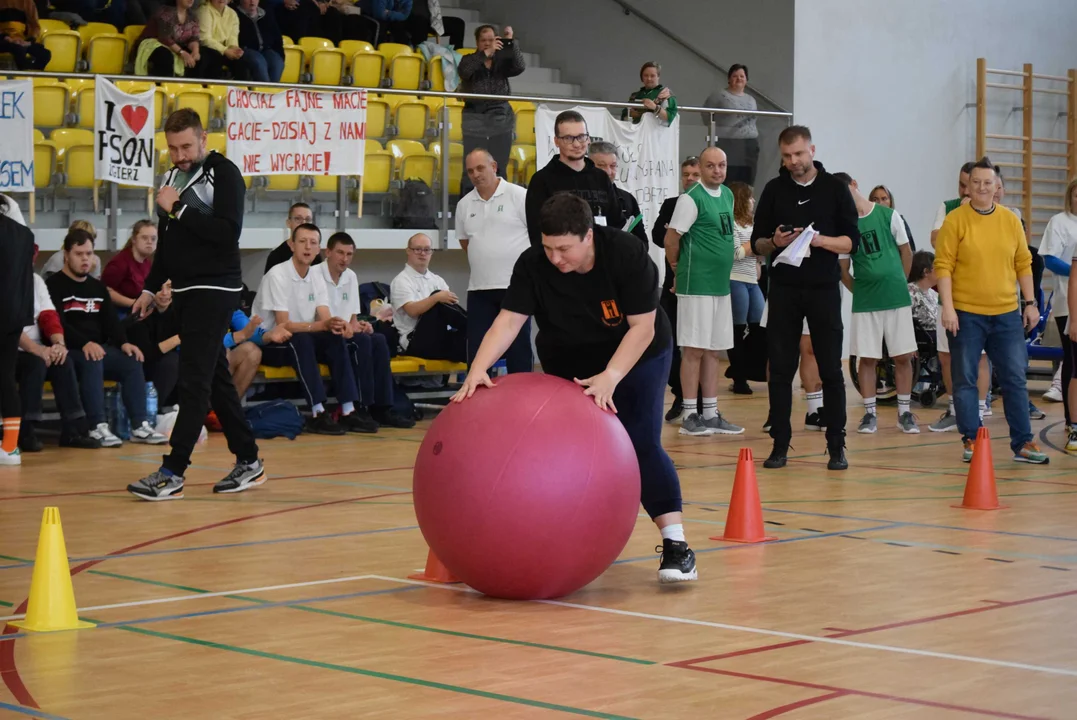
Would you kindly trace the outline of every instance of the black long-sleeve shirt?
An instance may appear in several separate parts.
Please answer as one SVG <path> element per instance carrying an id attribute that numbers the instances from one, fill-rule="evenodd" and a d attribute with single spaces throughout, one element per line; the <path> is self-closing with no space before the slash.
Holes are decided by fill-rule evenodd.
<path id="1" fill-rule="evenodd" d="M 72 348 L 81 348 L 88 342 L 119 347 L 127 342 L 127 337 L 116 311 L 107 288 L 101 281 L 89 276 L 78 282 L 62 271 L 52 275 L 45 281 L 52 301 L 60 316 L 67 345 Z"/>
<path id="2" fill-rule="evenodd" d="M 652 229 L 652 240 L 655 245 L 664 249 L 664 241 L 669 222 L 672 218 L 679 195 L 664 200 L 656 221 Z M 665 273 L 663 289 L 667 291 L 673 287 L 674 273 L 667 259 L 663 254 L 665 265 Z"/>
<path id="3" fill-rule="evenodd" d="M 511 92 L 509 78 L 522 74 L 526 68 L 525 62 L 519 44 L 514 40 L 503 40 L 503 48 L 494 54 L 490 68 L 485 65 L 486 55 L 481 50 L 464 56 L 459 63 L 457 71 L 460 81 L 459 92 L 510 96 Z M 503 101 L 479 100 L 465 100 L 465 109 L 482 112 L 492 106 L 501 105 Z"/>
<path id="4" fill-rule="evenodd" d="M 532 246 L 541 246 L 540 213 L 543 203 L 555 193 L 566 191 L 583 199 L 589 204 L 594 215 L 604 217 L 606 226 L 620 230 L 625 221 L 615 187 L 607 174 L 597 168 L 589 158 L 584 158 L 585 166 L 579 172 L 562 162 L 559 155 L 554 155 L 545 166 L 533 175 L 527 189 L 525 207 L 529 238 Z"/>
<path id="5" fill-rule="evenodd" d="M 614 187 L 625 223 L 641 214 L 641 210 L 635 197 L 632 193 L 615 185 Z M 647 235 L 645 226 L 642 218 L 630 232 L 641 240 L 646 247 L 647 244 Z"/>

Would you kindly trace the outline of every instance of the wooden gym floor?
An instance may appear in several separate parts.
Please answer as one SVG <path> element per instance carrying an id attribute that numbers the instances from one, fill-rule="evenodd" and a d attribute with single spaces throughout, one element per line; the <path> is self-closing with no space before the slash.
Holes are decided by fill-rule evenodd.
<path id="1" fill-rule="evenodd" d="M 957 436 L 926 432 L 938 411 L 919 411 L 923 435 L 906 437 L 893 427 L 894 407 L 883 407 L 877 436 L 849 435 L 849 472 L 827 473 L 822 435 L 796 432 L 791 464 L 780 472 L 760 468 L 770 443 L 760 430 L 768 404 L 759 384 L 752 398 L 723 396 L 720 406 L 728 418 L 749 428 L 743 437 L 682 438 L 668 425 L 665 443 L 682 472 L 687 533 L 698 555 L 700 581 L 670 588 L 656 584 L 658 534 L 643 515 L 620 561 L 586 589 L 555 603 L 517 603 L 489 600 L 458 587 L 427 587 L 404 579 L 424 564 L 426 549 L 411 506 L 411 465 L 427 422 L 410 431 L 383 430 L 378 436 L 316 437 L 262 443 L 271 480 L 261 488 L 236 496 L 213 496 L 209 487 L 229 469 L 230 459 L 220 434 L 196 453 L 184 500 L 150 505 L 129 497 L 122 488 L 158 463 L 161 450 L 134 445 L 97 452 L 46 450 L 17 469 L 0 468 L 0 615 L 14 615 L 27 595 L 43 507 L 60 507 L 81 617 L 101 623 L 95 629 L 24 636 L 10 626 L 0 642 L 0 716 L 110 720 L 156 718 L 610 718 L 823 719 L 1076 718 L 1077 709 L 1077 459 L 1062 454 L 1061 407 L 1038 402 L 1050 416 L 1032 424 L 1052 460 L 1046 468 L 1012 463 L 1000 407 L 989 421 L 1000 493 L 1011 508 L 993 513 L 957 510 L 966 475 Z M 763 547 L 709 541 L 722 530 L 739 447 L 753 448 L 768 529 L 780 540 Z M 851 388 L 849 426 L 855 429 L 860 414 Z"/>

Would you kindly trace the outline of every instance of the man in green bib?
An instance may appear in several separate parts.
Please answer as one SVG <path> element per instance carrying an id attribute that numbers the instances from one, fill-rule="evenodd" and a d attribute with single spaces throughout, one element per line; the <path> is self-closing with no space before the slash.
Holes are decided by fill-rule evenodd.
<path id="1" fill-rule="evenodd" d="M 877 431 L 876 388 L 876 365 L 883 357 L 883 345 L 894 362 L 898 404 L 898 428 L 909 435 L 920 432 L 910 407 L 913 376 L 911 358 L 917 347 L 907 280 L 912 254 L 903 219 L 892 209 L 872 202 L 862 195 L 855 180 L 845 173 L 833 174 L 848 185 L 858 212 L 858 227 L 862 241 L 852 256 L 840 255 L 842 281 L 853 295 L 851 351 L 859 359 L 858 376 L 865 412 L 858 429 L 859 433 L 873 434 Z"/>
<path id="2" fill-rule="evenodd" d="M 677 296 L 677 343 L 682 349 L 681 380 L 684 393 L 681 435 L 742 434 L 744 429 L 725 420 L 717 410 L 718 352 L 733 347 L 733 322 L 730 295 L 730 279 L 735 247 L 732 191 L 723 185 L 727 171 L 727 157 L 720 148 L 707 148 L 699 157 L 701 180 L 678 198 L 664 241 L 666 256 L 675 274 L 673 291 Z M 702 389 L 702 418 L 697 411 L 696 399 L 686 397 L 698 387 Z"/>

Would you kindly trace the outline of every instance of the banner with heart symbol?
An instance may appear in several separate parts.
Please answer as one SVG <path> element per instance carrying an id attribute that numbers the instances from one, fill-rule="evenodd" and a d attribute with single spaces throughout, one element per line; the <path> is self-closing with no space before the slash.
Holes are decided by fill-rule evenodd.
<path id="1" fill-rule="evenodd" d="M 98 75 L 95 90 L 95 179 L 106 180 L 127 186 L 153 188 L 155 183 L 155 157 L 154 140 L 156 124 L 154 109 L 154 90 L 151 88 L 140 94 L 128 94 L 108 80 Z"/>

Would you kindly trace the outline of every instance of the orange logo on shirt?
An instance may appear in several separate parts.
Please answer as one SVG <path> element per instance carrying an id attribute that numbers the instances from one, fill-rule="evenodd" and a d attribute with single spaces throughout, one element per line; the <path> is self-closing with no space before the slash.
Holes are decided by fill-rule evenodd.
<path id="1" fill-rule="evenodd" d="M 621 324 L 624 318 L 617 304 L 616 300 L 607 300 L 601 302 L 601 306 L 604 324 L 611 327 L 615 327 Z"/>

